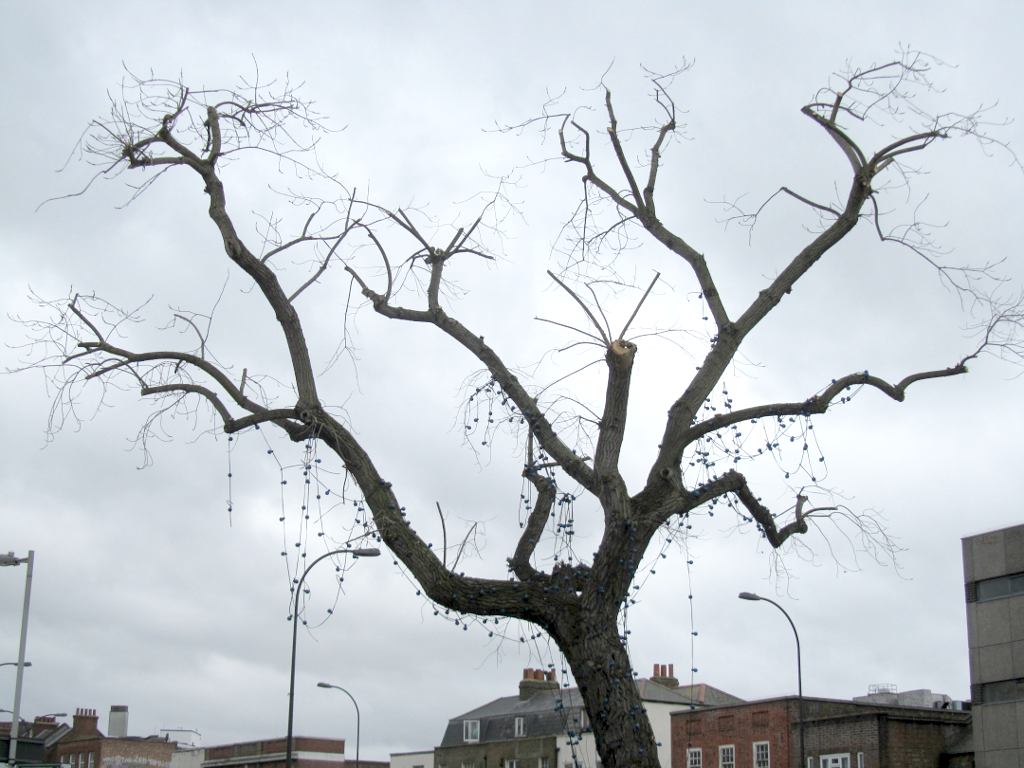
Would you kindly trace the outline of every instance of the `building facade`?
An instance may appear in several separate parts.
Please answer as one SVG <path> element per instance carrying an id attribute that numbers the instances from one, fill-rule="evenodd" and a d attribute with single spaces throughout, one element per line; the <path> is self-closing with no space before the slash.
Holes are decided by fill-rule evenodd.
<path id="1" fill-rule="evenodd" d="M 960 763 L 954 756 L 963 737 L 969 732 L 971 717 L 967 711 L 931 707 L 887 706 L 871 703 L 804 697 L 804 725 L 806 768 L 938 768 Z M 793 696 L 719 707 L 675 712 L 672 717 L 672 768 L 797 768 L 800 764 L 800 701 Z"/>
<path id="2" fill-rule="evenodd" d="M 127 737 L 127 707 L 115 706 L 111 710 L 109 732 L 117 735 L 104 735 L 98 728 L 98 717 L 95 709 L 78 709 L 74 715 L 71 730 L 56 744 L 49 757 L 49 761 L 59 763 L 67 768 L 169 768 L 177 743 L 158 736 L 138 737 Z"/>
<path id="3" fill-rule="evenodd" d="M 517 696 L 502 697 L 450 720 L 440 745 L 434 751 L 434 768 L 574 768 L 578 766 L 600 766 L 594 737 L 578 688 L 561 688 L 552 670 L 524 669 Z M 678 689 L 678 681 L 673 677 L 671 665 L 657 664 L 651 679 L 637 679 L 636 685 L 659 746 L 659 761 L 664 768 L 671 764 L 671 714 L 683 706 L 697 706 Z"/>
<path id="4" fill-rule="evenodd" d="M 1024 768 L 1024 524 L 964 538 L 962 542 L 972 703 L 974 721 L 973 742 L 977 768 Z"/>
<path id="5" fill-rule="evenodd" d="M 278 738 L 207 747 L 201 768 L 286 768 L 287 738 Z M 341 739 L 331 739 L 294 736 L 293 741 L 292 768 L 345 768 L 345 741 Z M 371 765 L 370 761 L 361 761 L 364 766 Z"/>

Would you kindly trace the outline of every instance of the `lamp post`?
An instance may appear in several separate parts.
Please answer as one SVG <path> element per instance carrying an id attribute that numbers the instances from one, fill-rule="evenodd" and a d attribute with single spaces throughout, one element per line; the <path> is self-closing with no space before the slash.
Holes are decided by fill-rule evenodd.
<path id="1" fill-rule="evenodd" d="M 798 685 L 799 736 L 800 759 L 799 768 L 805 768 L 806 763 L 804 729 L 804 701 L 802 693 L 802 676 L 800 642 L 796 627 L 790 616 L 780 604 L 768 598 L 749 592 L 740 592 L 738 598 L 751 601 L 764 601 L 773 605 L 782 612 L 792 628 L 796 642 Z"/>
<path id="2" fill-rule="evenodd" d="M 18 666 L 18 662 L 1 662 L 0 667 L 9 666 Z M 21 665 L 24 669 L 32 666 L 31 662 L 26 661 Z"/>
<path id="3" fill-rule="evenodd" d="M 0 556 L 0 566 L 17 566 L 23 563 L 27 564 L 22 614 L 20 639 L 15 688 L 8 756 L 8 763 L 14 766 L 16 759 L 23 672 L 25 665 L 25 655 L 27 636 L 27 624 L 30 601 L 32 579 L 34 560 L 34 551 L 30 549 L 26 558 L 20 558 L 9 552 Z"/>
<path id="4" fill-rule="evenodd" d="M 286 745 L 286 757 L 285 768 L 292 768 L 293 740 L 293 726 L 295 679 L 297 635 L 297 628 L 299 608 L 298 602 L 304 580 L 311 569 L 321 561 L 330 556 L 350 554 L 354 557 L 375 557 L 380 555 L 380 550 L 376 548 L 367 548 L 347 549 L 343 548 L 330 551 L 317 558 L 307 566 L 298 581 L 294 593 L 292 611 L 292 636 L 288 714 Z"/>
<path id="5" fill-rule="evenodd" d="M 348 696 L 352 702 L 355 708 L 357 720 L 356 747 L 356 757 L 355 768 L 360 768 L 360 711 L 357 703 L 355 699 L 349 691 L 342 687 L 337 685 L 325 682 L 318 682 L 317 686 L 321 688 L 334 689 L 340 690 Z"/>

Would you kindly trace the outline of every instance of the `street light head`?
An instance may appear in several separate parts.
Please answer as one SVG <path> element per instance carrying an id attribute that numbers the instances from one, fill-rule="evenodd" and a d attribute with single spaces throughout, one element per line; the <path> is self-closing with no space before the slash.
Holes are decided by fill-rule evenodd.
<path id="1" fill-rule="evenodd" d="M 319 682 L 318 681 L 317 686 L 321 688 L 330 688 L 334 687 L 330 684 L 325 682 Z"/>
<path id="2" fill-rule="evenodd" d="M 0 566 L 16 566 L 26 561 L 25 560 L 16 556 L 13 551 L 4 554 L 0 554 Z"/>
<path id="3" fill-rule="evenodd" d="M 381 553 L 378 548 L 358 548 L 356 549 L 346 550 L 346 552 L 356 557 L 378 557 Z"/>
<path id="4" fill-rule="evenodd" d="M 754 593 L 750 592 L 741 592 L 738 596 L 739 600 L 740 599 L 752 601 L 758 601 L 763 599 L 760 596 Z"/>

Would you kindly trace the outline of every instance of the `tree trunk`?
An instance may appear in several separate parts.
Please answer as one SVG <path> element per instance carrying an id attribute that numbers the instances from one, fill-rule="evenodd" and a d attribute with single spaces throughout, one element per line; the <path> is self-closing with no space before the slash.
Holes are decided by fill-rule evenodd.
<path id="1" fill-rule="evenodd" d="M 590 719 L 602 768 L 659 768 L 659 762 L 655 737 L 637 690 L 628 654 L 619 635 L 616 621 L 601 619 L 583 622 L 569 638 L 556 638 L 571 668 Z"/>

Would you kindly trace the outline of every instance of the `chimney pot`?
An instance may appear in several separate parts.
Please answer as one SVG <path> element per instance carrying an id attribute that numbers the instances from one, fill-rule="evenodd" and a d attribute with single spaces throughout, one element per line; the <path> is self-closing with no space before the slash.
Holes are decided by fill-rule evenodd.
<path id="1" fill-rule="evenodd" d="M 538 693 L 557 690 L 558 686 L 554 672 L 535 668 L 524 669 L 523 679 L 519 685 L 519 700 L 525 700 Z"/>
<path id="2" fill-rule="evenodd" d="M 670 663 L 668 666 L 668 677 L 675 677 L 674 674 L 674 664 Z"/>

